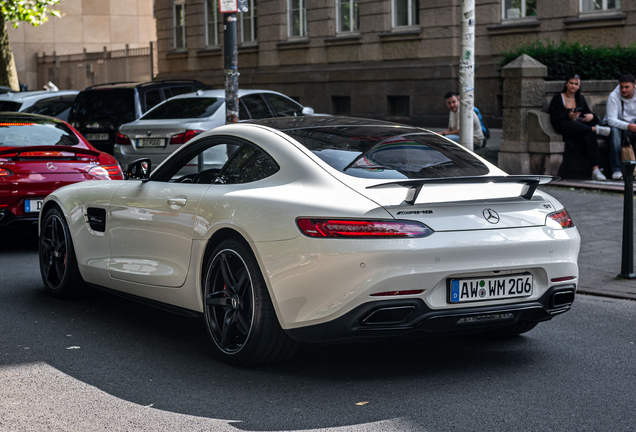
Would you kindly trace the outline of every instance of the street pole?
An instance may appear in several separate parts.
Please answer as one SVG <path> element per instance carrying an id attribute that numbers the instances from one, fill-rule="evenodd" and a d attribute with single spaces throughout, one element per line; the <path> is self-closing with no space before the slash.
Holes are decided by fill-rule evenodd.
<path id="1" fill-rule="evenodd" d="M 618 277 L 624 279 L 635 279 L 633 258 L 634 260 L 634 248 L 633 225 L 634 221 L 633 217 L 634 197 L 633 185 L 634 181 L 634 169 L 636 166 L 636 161 L 627 160 L 622 162 L 623 166 L 624 190 L 623 230 L 622 247 L 621 272 Z"/>
<path id="2" fill-rule="evenodd" d="M 238 90 L 238 78 L 239 74 L 237 70 L 238 57 L 236 15 L 236 5 L 233 12 L 229 13 L 223 13 L 224 19 L 224 80 L 225 92 L 226 114 L 226 124 L 237 123 L 239 119 Z"/>
<path id="3" fill-rule="evenodd" d="M 460 121 L 459 125 L 460 135 L 460 144 L 473 151 L 473 119 L 472 119 L 474 103 L 474 76 L 475 10 L 475 0 L 461 0 L 461 30 L 460 37 L 461 41 L 459 67 L 460 89 Z"/>

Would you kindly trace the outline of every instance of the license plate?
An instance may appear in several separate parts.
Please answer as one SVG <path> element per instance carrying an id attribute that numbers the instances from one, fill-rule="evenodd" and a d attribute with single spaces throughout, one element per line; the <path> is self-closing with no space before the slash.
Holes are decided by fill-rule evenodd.
<path id="1" fill-rule="evenodd" d="M 98 134 L 87 134 L 85 138 L 89 141 L 105 141 L 109 140 L 109 134 L 107 133 L 102 133 Z"/>
<path id="2" fill-rule="evenodd" d="M 528 273 L 502 276 L 477 278 L 451 279 L 449 285 L 449 303 L 459 303 L 523 297 L 531 296 L 533 292 L 533 276 Z"/>
<path id="3" fill-rule="evenodd" d="M 40 211 L 42 206 L 43 200 L 25 200 L 25 213 L 29 213 L 38 212 Z"/>
<path id="4" fill-rule="evenodd" d="M 153 138 L 143 138 L 137 140 L 137 147 L 164 147 L 165 145 L 165 139 Z"/>

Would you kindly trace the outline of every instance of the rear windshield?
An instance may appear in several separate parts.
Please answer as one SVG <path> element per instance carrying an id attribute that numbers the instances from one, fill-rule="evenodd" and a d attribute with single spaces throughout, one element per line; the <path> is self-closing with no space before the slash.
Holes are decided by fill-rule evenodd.
<path id="1" fill-rule="evenodd" d="M 70 95 L 68 96 L 62 96 L 41 100 L 22 111 L 23 112 L 51 116 L 56 116 L 72 106 L 73 102 L 75 99 L 75 95 Z"/>
<path id="2" fill-rule="evenodd" d="M 22 103 L 15 102 L 11 101 L 0 101 L 0 112 L 18 112 L 20 108 L 22 105 Z"/>
<path id="3" fill-rule="evenodd" d="M 73 121 L 88 121 L 96 119 L 108 118 L 119 124 L 130 122 L 136 120 L 135 107 L 135 98 L 134 89 L 128 88 L 123 89 L 103 89 L 84 91 L 78 95 L 73 106 L 69 119 Z"/>
<path id="4" fill-rule="evenodd" d="M 489 173 L 489 168 L 482 162 L 460 146 L 445 139 L 436 134 L 419 129 L 404 127 L 381 126 L 375 127 L 357 126 L 322 127 L 282 130 L 287 134 L 299 142 L 332 167 L 344 173 L 355 177 L 375 179 L 414 179 L 485 175 Z"/>
<path id="5" fill-rule="evenodd" d="M 24 147 L 50 145 L 62 145 L 71 146 L 79 143 L 78 137 L 63 123 L 56 123 L 27 119 L 0 119 L 0 147 Z"/>
<path id="6" fill-rule="evenodd" d="M 224 101 L 224 98 L 208 98 L 197 97 L 193 98 L 181 98 L 169 100 L 145 114 L 141 119 L 146 120 L 171 119 L 207 118 L 216 112 Z"/>

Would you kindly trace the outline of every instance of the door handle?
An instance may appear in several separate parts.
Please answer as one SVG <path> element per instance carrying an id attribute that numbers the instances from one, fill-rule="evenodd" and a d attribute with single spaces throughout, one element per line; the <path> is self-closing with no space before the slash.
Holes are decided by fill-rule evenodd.
<path id="1" fill-rule="evenodd" d="M 186 202 L 187 202 L 187 198 L 168 198 L 167 202 L 171 209 L 179 209 L 185 206 Z"/>

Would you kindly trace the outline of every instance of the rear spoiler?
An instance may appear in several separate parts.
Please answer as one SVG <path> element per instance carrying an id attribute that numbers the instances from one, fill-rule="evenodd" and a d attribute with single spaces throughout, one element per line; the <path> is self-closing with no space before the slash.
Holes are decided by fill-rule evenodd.
<path id="1" fill-rule="evenodd" d="M 73 153 L 77 156 L 79 154 L 91 156 L 99 156 L 101 152 L 83 148 L 79 148 L 71 146 L 55 145 L 48 146 L 37 146 L 17 147 L 13 147 L 9 149 L 4 150 L 0 150 L 0 156 L 5 155 L 9 155 L 16 154 L 12 157 L 20 157 L 21 152 L 40 151 L 56 151 Z"/>
<path id="2" fill-rule="evenodd" d="M 409 189 L 405 202 L 410 205 L 414 204 L 423 186 L 428 185 L 467 184 L 508 183 L 516 183 L 524 185 L 520 197 L 529 200 L 531 199 L 539 184 L 547 184 L 551 182 L 560 180 L 560 177 L 541 175 L 510 175 L 508 176 L 473 176 L 440 178 L 414 179 L 397 181 L 368 186 L 367 189 L 382 188 L 387 188 L 399 186 Z"/>

